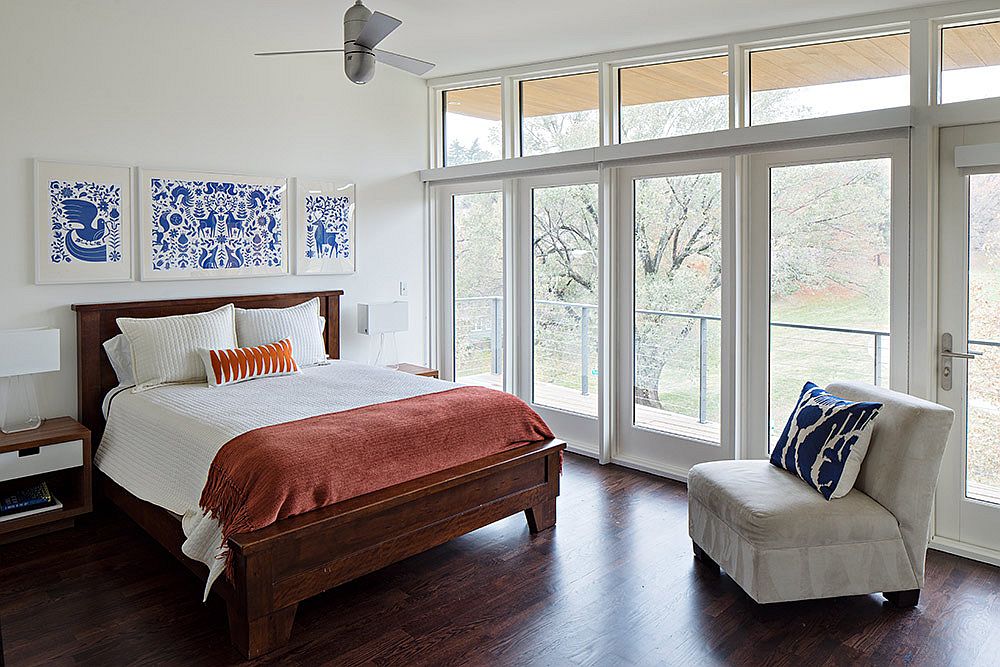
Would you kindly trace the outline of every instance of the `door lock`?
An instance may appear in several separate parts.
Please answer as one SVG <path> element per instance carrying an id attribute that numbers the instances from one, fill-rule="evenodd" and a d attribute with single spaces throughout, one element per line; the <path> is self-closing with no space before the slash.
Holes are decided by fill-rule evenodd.
<path id="1" fill-rule="evenodd" d="M 941 337 L 939 370 L 940 378 L 940 385 L 943 390 L 950 391 L 953 386 L 953 359 L 959 359 L 973 360 L 983 352 L 970 350 L 967 352 L 957 352 L 953 351 L 953 336 L 949 333 L 944 333 Z"/>

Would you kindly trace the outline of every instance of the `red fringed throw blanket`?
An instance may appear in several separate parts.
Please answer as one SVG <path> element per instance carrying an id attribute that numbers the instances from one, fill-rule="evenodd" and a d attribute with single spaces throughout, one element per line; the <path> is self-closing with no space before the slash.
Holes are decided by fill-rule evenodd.
<path id="1" fill-rule="evenodd" d="M 261 529 L 277 521 L 520 446 L 554 438 L 546 424 L 528 405 L 510 394 L 479 387 L 460 388 L 259 428 L 234 438 L 220 449 L 212 463 L 199 505 L 220 522 L 225 544 L 230 535 Z"/>

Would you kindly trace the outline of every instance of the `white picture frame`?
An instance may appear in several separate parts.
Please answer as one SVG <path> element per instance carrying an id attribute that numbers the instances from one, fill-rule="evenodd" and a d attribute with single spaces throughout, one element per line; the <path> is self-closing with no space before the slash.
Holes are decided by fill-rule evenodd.
<path id="1" fill-rule="evenodd" d="M 354 183 L 296 177 L 296 218 L 295 272 L 299 275 L 334 275 L 356 273 L 356 188 Z"/>
<path id="2" fill-rule="evenodd" d="M 34 163 L 35 233 L 35 284 L 97 283 L 130 281 L 133 277 L 133 235 L 132 169 L 128 166 L 69 163 L 35 159 Z"/>
<path id="3" fill-rule="evenodd" d="M 268 177 L 229 173 L 187 171 L 140 168 L 137 173 L 140 202 L 140 279 L 149 281 L 259 277 L 289 274 L 288 178 Z"/>

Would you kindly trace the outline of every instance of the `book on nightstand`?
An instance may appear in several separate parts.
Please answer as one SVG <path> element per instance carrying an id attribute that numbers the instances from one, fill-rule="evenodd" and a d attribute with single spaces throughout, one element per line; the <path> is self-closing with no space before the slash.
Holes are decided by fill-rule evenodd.
<path id="1" fill-rule="evenodd" d="M 0 522 L 16 519 L 39 513 L 61 509 L 63 505 L 50 493 L 47 483 L 43 481 L 0 498 Z"/>

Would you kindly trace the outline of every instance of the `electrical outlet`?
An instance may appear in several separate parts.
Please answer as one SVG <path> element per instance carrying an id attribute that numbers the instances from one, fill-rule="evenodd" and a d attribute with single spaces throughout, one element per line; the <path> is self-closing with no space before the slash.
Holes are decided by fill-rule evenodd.
<path id="1" fill-rule="evenodd" d="M 406 281 L 399 281 L 399 296 L 404 297 L 408 296 L 408 287 Z"/>

